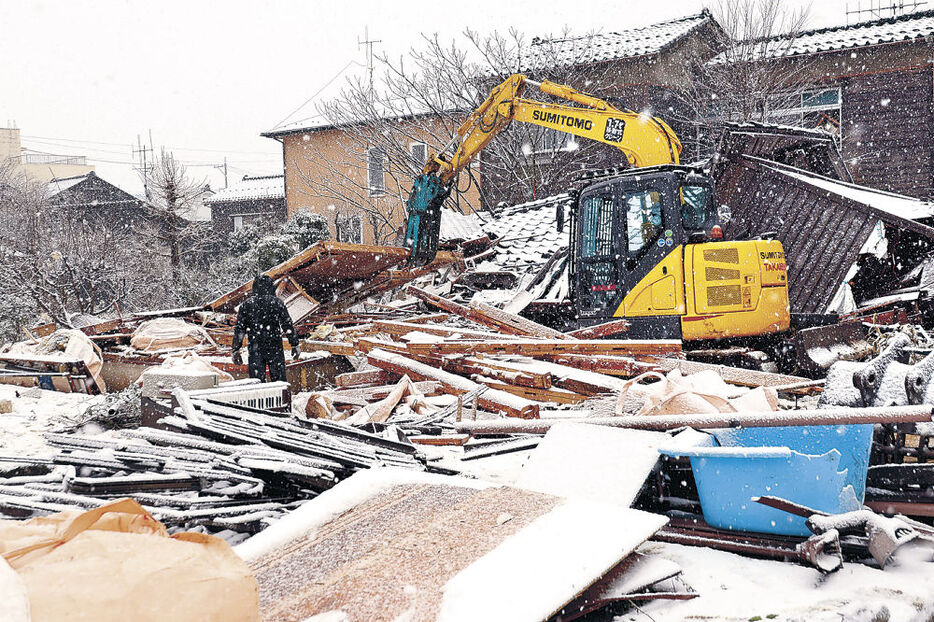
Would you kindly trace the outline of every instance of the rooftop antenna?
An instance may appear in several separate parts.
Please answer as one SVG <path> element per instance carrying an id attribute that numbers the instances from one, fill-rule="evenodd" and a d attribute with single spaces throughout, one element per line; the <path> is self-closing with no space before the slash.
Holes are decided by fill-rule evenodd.
<path id="1" fill-rule="evenodd" d="M 365 31 L 363 40 L 358 39 L 358 50 L 361 46 L 366 48 L 367 66 L 369 85 L 369 92 L 372 97 L 374 87 L 374 75 L 373 48 L 374 44 L 383 42 L 380 40 L 370 40 L 368 32 L 368 26 L 365 26 Z"/>
<path id="2" fill-rule="evenodd" d="M 852 17 L 854 24 L 867 19 L 874 20 L 892 18 L 911 13 L 928 4 L 926 0 L 889 0 L 885 3 L 881 0 L 867 0 L 865 9 L 863 0 L 856 0 L 856 8 L 851 10 L 851 4 L 848 0 L 846 7 L 847 24 L 849 25 Z"/>

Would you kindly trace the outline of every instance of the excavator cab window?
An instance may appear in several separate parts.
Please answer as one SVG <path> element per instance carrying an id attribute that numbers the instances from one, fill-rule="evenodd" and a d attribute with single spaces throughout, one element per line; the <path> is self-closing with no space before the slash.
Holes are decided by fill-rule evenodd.
<path id="1" fill-rule="evenodd" d="M 717 223 L 717 217 L 713 199 L 713 193 L 711 188 L 705 185 L 682 185 L 680 191 L 681 212 L 682 226 L 686 232 L 704 231 Z"/>
<path id="2" fill-rule="evenodd" d="M 631 256 L 637 256 L 649 245 L 655 242 L 662 232 L 664 223 L 662 213 L 661 192 L 653 189 L 645 189 L 626 194 L 625 200 L 628 243 L 628 251 Z"/>

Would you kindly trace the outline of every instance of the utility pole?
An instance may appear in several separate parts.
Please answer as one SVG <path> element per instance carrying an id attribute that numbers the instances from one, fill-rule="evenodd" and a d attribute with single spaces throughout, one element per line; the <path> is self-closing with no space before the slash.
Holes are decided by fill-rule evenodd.
<path id="1" fill-rule="evenodd" d="M 362 47 L 366 47 L 367 64 L 367 68 L 369 80 L 369 92 L 372 97 L 374 87 L 374 73 L 373 50 L 374 44 L 381 43 L 381 40 L 370 40 L 368 32 L 368 26 L 366 26 L 363 40 L 358 39 L 358 50 Z"/>
<path id="2" fill-rule="evenodd" d="M 226 189 L 228 186 L 228 175 L 227 158 L 225 155 L 223 165 L 215 165 L 214 168 L 218 169 L 223 171 L 224 179 L 224 188 Z"/>
<path id="3" fill-rule="evenodd" d="M 150 172 L 147 160 L 147 152 L 151 153 L 152 149 L 142 143 L 140 135 L 138 133 L 138 147 L 132 151 L 134 156 L 139 155 L 140 166 L 135 170 L 139 171 L 142 176 L 144 187 L 144 194 L 148 202 L 151 198 L 148 183 Z"/>

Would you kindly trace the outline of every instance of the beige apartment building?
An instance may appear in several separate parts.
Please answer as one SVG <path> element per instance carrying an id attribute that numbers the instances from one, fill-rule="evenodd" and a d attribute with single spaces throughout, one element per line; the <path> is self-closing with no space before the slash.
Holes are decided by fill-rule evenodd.
<path id="1" fill-rule="evenodd" d="M 425 115 L 393 121 L 390 125 L 394 134 L 395 153 L 386 153 L 387 148 L 367 143 L 366 132 L 359 126 L 321 124 L 269 131 L 261 135 L 281 141 L 283 151 L 286 211 L 289 216 L 302 210 L 321 214 L 328 220 L 333 240 L 367 244 L 395 244 L 400 237 L 405 225 L 406 211 L 404 206 L 413 182 L 440 137 L 450 135 L 440 118 Z M 471 167 L 461 176 L 459 191 L 453 192 L 448 204 L 468 214 L 480 208 L 479 176 L 478 167 Z"/>
<path id="2" fill-rule="evenodd" d="M 47 183 L 54 179 L 61 179 L 86 175 L 96 169 L 93 165 L 88 165 L 85 156 L 71 156 L 24 151 L 21 142 L 21 130 L 17 128 L 0 128 L 0 166 L 6 165 L 12 167 L 14 175 L 23 176 L 31 181 L 42 183 Z"/>

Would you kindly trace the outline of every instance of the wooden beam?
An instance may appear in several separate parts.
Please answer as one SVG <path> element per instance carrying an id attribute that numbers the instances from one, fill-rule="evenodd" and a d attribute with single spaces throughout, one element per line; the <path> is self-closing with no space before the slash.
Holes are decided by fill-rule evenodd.
<path id="1" fill-rule="evenodd" d="M 619 319 L 596 325 L 567 332 L 566 335 L 576 339 L 599 339 L 627 332 L 630 326 L 630 322 L 623 319 Z"/>
<path id="2" fill-rule="evenodd" d="M 501 325 L 509 327 L 514 330 L 514 334 L 549 339 L 566 339 L 570 338 L 563 333 L 530 320 L 479 301 L 472 301 L 470 305 L 471 309 L 482 314 Z"/>
<path id="3" fill-rule="evenodd" d="M 552 340 L 515 339 L 514 340 L 460 341 L 454 340 L 436 343 L 410 343 L 405 345 L 409 352 L 430 355 L 463 354 L 492 354 L 538 356 L 545 356 L 561 354 L 594 355 L 660 356 L 681 354 L 681 340 L 576 340 L 570 339 Z"/>
<path id="4" fill-rule="evenodd" d="M 367 354 L 367 360 L 374 366 L 400 375 L 407 374 L 411 378 L 417 380 L 433 380 L 441 383 L 445 390 L 456 395 L 471 392 L 480 386 L 471 380 L 419 362 L 398 354 L 375 348 Z M 506 414 L 511 417 L 530 418 L 538 418 L 539 406 L 526 399 L 491 388 L 478 397 L 478 404 L 485 409 Z"/>
<path id="5" fill-rule="evenodd" d="M 662 431 L 688 427 L 699 429 L 708 429 L 742 427 L 802 426 L 823 425 L 853 425 L 858 424 L 928 422 L 932 421 L 932 407 L 927 405 L 860 408 L 834 408 L 803 410 L 639 416 L 597 417 L 593 418 L 553 419 L 523 422 L 505 420 L 475 421 L 462 421 L 455 424 L 456 431 L 474 434 L 508 434 L 515 433 L 544 434 L 556 423 L 569 421 L 612 427 Z"/>
<path id="6" fill-rule="evenodd" d="M 564 338 L 564 334 L 520 317 L 481 303 L 469 307 L 444 298 L 410 285 L 406 291 L 427 303 L 434 306 L 509 335 L 532 336 L 542 336 L 548 334 L 554 339 Z"/>
<path id="7" fill-rule="evenodd" d="M 320 341 L 304 340 L 300 342 L 300 351 L 305 352 L 326 351 L 336 355 L 353 356 L 357 353 L 353 343 L 341 342 L 330 342 Z"/>

